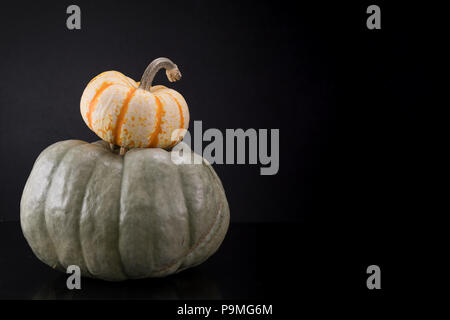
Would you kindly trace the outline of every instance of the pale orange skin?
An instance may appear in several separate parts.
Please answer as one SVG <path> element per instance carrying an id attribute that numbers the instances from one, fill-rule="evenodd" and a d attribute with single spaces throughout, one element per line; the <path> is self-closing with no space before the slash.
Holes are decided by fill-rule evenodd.
<path id="1" fill-rule="evenodd" d="M 90 129 L 96 133 L 102 140 L 126 148 L 170 148 L 180 141 L 188 128 L 189 120 L 189 112 L 187 104 L 183 96 L 176 91 L 161 85 L 151 87 L 150 91 L 139 88 L 139 83 L 117 71 L 108 71 L 102 73 L 91 80 L 85 89 L 81 98 L 80 109 L 83 119 Z"/>

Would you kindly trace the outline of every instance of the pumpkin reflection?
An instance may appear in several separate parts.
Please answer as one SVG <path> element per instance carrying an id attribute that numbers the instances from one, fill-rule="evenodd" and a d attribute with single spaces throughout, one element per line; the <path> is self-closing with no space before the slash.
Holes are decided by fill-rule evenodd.
<path id="1" fill-rule="evenodd" d="M 210 299 L 214 300 L 222 298 L 221 292 L 216 280 L 212 277 L 199 270 L 187 270 L 185 272 L 164 278 L 156 278 L 136 280 L 130 280 L 119 282 L 107 282 L 99 280 L 87 278 L 82 278 L 81 283 L 82 288 L 79 290 L 69 290 L 66 286 L 67 275 L 59 274 L 49 282 L 44 284 L 33 296 L 33 300 L 61 300 L 84 299 L 136 299 L 167 300 L 190 299 Z"/>

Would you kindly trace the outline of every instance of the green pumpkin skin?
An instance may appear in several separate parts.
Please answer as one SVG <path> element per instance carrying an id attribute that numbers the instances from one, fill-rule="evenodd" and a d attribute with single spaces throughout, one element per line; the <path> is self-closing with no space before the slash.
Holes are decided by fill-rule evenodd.
<path id="1" fill-rule="evenodd" d="M 79 265 L 83 276 L 113 281 L 153 277 L 163 277 L 200 264 L 213 254 L 223 241 L 229 225 L 229 209 L 226 197 L 220 180 L 210 165 L 202 158 L 200 164 L 191 164 L 180 158 L 181 163 L 176 164 L 172 161 L 170 152 L 157 148 L 132 149 L 122 156 L 112 152 L 104 140 L 92 143 L 76 140 L 68 140 L 52 144 L 40 154 L 34 165 L 23 192 L 20 206 L 22 231 L 31 248 L 38 258 L 50 266 L 64 272 L 69 265 Z M 194 157 L 201 157 L 192 153 Z"/>

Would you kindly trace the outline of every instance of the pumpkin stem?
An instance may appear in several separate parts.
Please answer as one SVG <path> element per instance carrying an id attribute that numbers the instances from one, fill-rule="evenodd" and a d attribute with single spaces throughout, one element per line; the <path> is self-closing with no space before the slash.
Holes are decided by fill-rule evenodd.
<path id="1" fill-rule="evenodd" d="M 118 154 L 123 155 L 127 152 L 127 148 L 125 147 L 121 147 L 120 149 L 120 153 Z"/>
<path id="2" fill-rule="evenodd" d="M 139 88 L 150 91 L 153 80 L 157 72 L 162 68 L 166 69 L 166 73 L 167 77 L 170 82 L 175 82 L 181 78 L 181 74 L 176 64 L 175 64 L 168 58 L 161 57 L 152 61 L 148 66 L 144 72 L 140 82 Z"/>

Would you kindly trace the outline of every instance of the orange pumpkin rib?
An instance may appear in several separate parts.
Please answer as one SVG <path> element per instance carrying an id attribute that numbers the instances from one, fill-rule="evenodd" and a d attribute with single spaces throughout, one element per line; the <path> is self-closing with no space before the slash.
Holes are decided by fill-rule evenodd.
<path id="1" fill-rule="evenodd" d="M 179 102 L 174 96 L 167 92 L 168 95 L 172 98 L 173 98 L 177 105 L 179 110 L 180 118 L 180 128 L 178 129 L 183 129 L 184 127 L 184 117 L 182 107 Z M 175 145 L 178 141 L 180 137 L 179 138 L 179 133 L 176 139 L 175 139 L 169 147 L 171 147 Z"/>
<path id="2" fill-rule="evenodd" d="M 108 82 L 104 82 L 97 91 L 93 98 L 89 104 L 89 108 L 87 113 L 86 116 L 88 120 L 88 122 L 89 128 L 93 130 L 92 123 L 92 115 L 95 110 L 95 107 L 101 94 L 110 86 L 114 83 Z"/>
<path id="3" fill-rule="evenodd" d="M 121 141 L 120 139 L 120 135 L 127 111 L 128 109 L 129 103 L 136 90 L 136 88 L 130 88 L 124 101 L 123 102 L 119 115 L 116 122 L 116 126 L 113 134 L 114 142 L 116 145 L 120 145 Z"/>
<path id="4" fill-rule="evenodd" d="M 149 147 L 156 147 L 158 143 L 158 136 L 160 132 L 161 134 L 161 121 L 163 109 L 162 111 L 163 106 L 159 98 L 155 95 L 154 95 L 157 106 L 156 113 L 156 123 L 155 128 L 149 139 Z"/>

